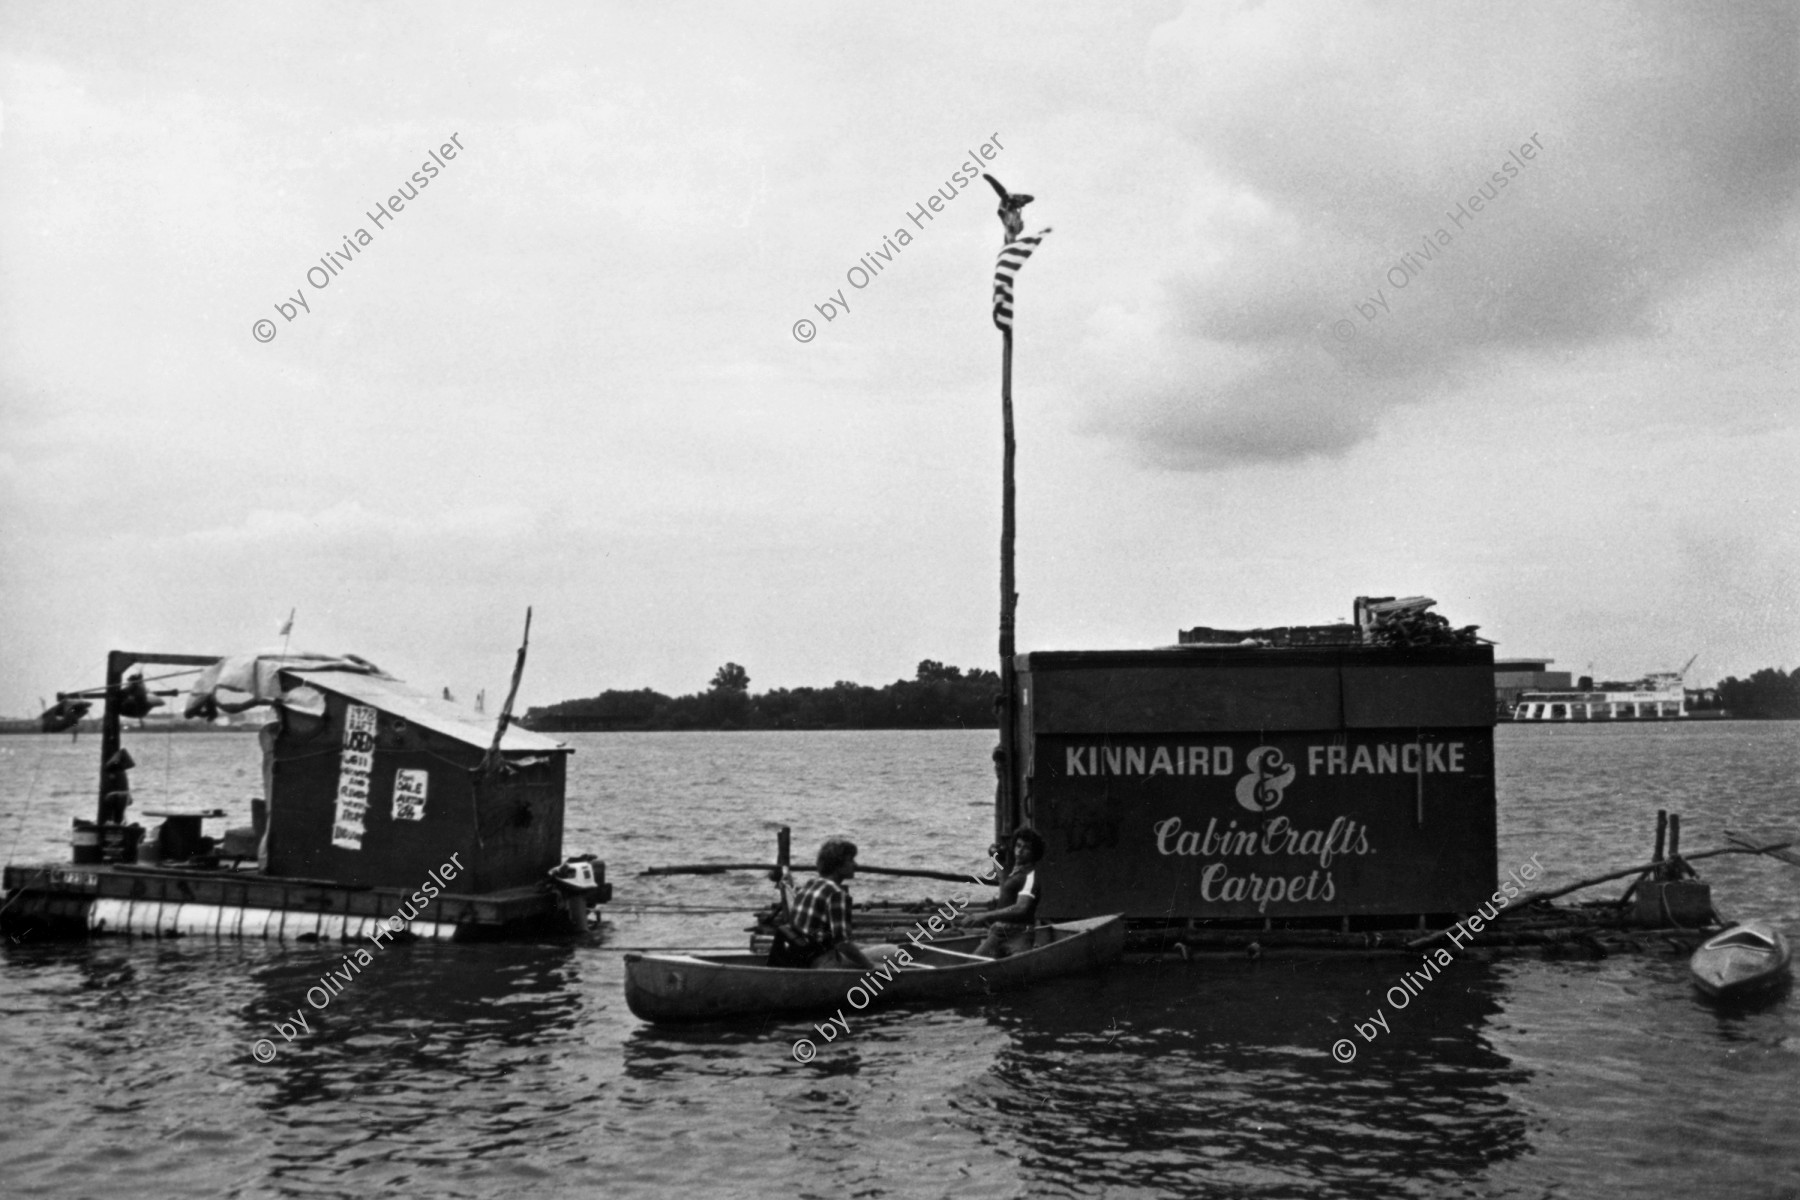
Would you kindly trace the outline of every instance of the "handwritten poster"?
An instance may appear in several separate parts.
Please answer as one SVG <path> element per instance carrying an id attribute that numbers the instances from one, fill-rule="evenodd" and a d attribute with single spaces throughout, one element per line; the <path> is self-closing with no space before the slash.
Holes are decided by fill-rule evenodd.
<path id="1" fill-rule="evenodd" d="M 377 714 L 375 708 L 350 703 L 346 711 L 344 744 L 340 757 L 340 770 L 331 843 L 338 848 L 360 851 L 368 800 L 368 785 L 373 763 Z"/>
<path id="2" fill-rule="evenodd" d="M 428 771 L 424 769 L 403 768 L 397 770 L 395 775 L 391 816 L 393 820 L 422 820 L 425 812 L 428 783 Z"/>

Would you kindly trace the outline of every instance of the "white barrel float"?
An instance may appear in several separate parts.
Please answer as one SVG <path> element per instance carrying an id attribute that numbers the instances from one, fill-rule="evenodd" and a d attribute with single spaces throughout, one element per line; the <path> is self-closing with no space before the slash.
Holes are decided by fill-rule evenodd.
<path id="1" fill-rule="evenodd" d="M 361 941 L 389 928 L 382 918 L 326 913 L 158 901 L 102 898 L 92 901 L 86 916 L 90 933 L 128 934 L 147 937 L 199 937 L 297 942 L 303 939 L 331 942 Z M 457 925 L 416 920 L 403 930 L 415 938 L 447 940 L 455 936 Z"/>

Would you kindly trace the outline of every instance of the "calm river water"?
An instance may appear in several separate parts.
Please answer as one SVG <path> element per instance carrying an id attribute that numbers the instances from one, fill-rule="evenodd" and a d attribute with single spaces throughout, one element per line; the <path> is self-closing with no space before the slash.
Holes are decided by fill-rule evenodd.
<path id="1" fill-rule="evenodd" d="M 715 859 L 767 860 L 778 824 L 792 825 L 798 857 L 832 833 L 855 837 L 868 864 L 959 868 L 979 861 L 990 836 L 992 734 L 959 732 L 575 735 L 566 847 L 600 852 L 617 890 L 602 945 L 412 946 L 386 951 L 266 1066 L 250 1053 L 340 955 L 332 948 L 196 941 L 0 942 L 0 1194 L 10 1197 L 382 1196 L 1185 1197 L 1800 1197 L 1800 1001 L 1724 1016 L 1695 999 L 1679 957 L 1456 962 L 1401 1013 L 1382 1000 L 1413 960 L 1301 957 L 1136 964 L 1016 996 L 927 1011 L 868 1011 L 806 1067 L 789 1053 L 806 1020 L 668 1032 L 639 1023 L 623 1004 L 621 949 L 744 946 L 748 912 L 768 898 L 756 876 L 638 878 L 644 866 Z M 1724 830 L 1800 832 L 1800 725 L 1713 722 L 1598 728 L 1504 726 L 1497 730 L 1502 864 L 1538 855 L 1554 884 L 1647 859 L 1657 807 L 1682 812 L 1687 850 L 1724 844 Z M 90 813 L 97 739 L 0 738 L 0 842 L 10 862 L 65 858 L 69 817 Z M 243 812 L 260 779 L 254 737 L 134 735 L 140 807 L 189 798 Z M 1725 914 L 1774 916 L 1800 937 L 1800 869 L 1733 855 L 1702 864 Z M 1329 1047 L 1382 1006 L 1392 1027 L 1346 1065 Z M 919 898 L 929 889 L 863 877 L 859 897 Z"/>

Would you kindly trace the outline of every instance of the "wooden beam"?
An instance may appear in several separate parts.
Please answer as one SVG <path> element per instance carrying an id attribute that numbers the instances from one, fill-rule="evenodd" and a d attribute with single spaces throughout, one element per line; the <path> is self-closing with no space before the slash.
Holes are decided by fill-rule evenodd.
<path id="1" fill-rule="evenodd" d="M 689 864 L 645 868 L 639 875 L 710 875 L 739 870 L 769 872 L 779 869 L 779 863 L 723 863 L 719 864 Z M 860 864 L 856 868 L 857 874 L 898 877 L 913 877 L 958 882 L 977 882 L 971 873 L 957 873 L 918 869 L 885 868 Z"/>
<path id="2" fill-rule="evenodd" d="M 1659 864 L 1651 862 L 1579 881 L 1552 891 L 1528 894 L 1510 904 L 1508 915 L 1528 905 L 1546 901 L 1595 885 L 1655 870 Z M 1790 840 L 1761 847 L 1747 845 L 1726 847 L 1680 856 L 1686 862 L 1727 854 L 1767 854 L 1773 851 L 1786 850 L 1800 842 Z M 1442 929 L 1407 943 L 1408 948 L 1420 948 L 1448 934 L 1450 929 Z"/>

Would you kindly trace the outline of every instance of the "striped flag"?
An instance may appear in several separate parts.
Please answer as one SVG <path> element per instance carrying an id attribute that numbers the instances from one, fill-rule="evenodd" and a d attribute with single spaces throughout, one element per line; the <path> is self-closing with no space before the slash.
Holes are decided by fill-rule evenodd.
<path id="1" fill-rule="evenodd" d="M 1005 332 L 1012 328 L 1013 303 L 1012 286 L 1015 275 L 1051 229 L 1046 228 L 1036 233 L 1020 237 L 1004 246 L 997 259 L 994 287 L 993 316 L 995 325 Z"/>

